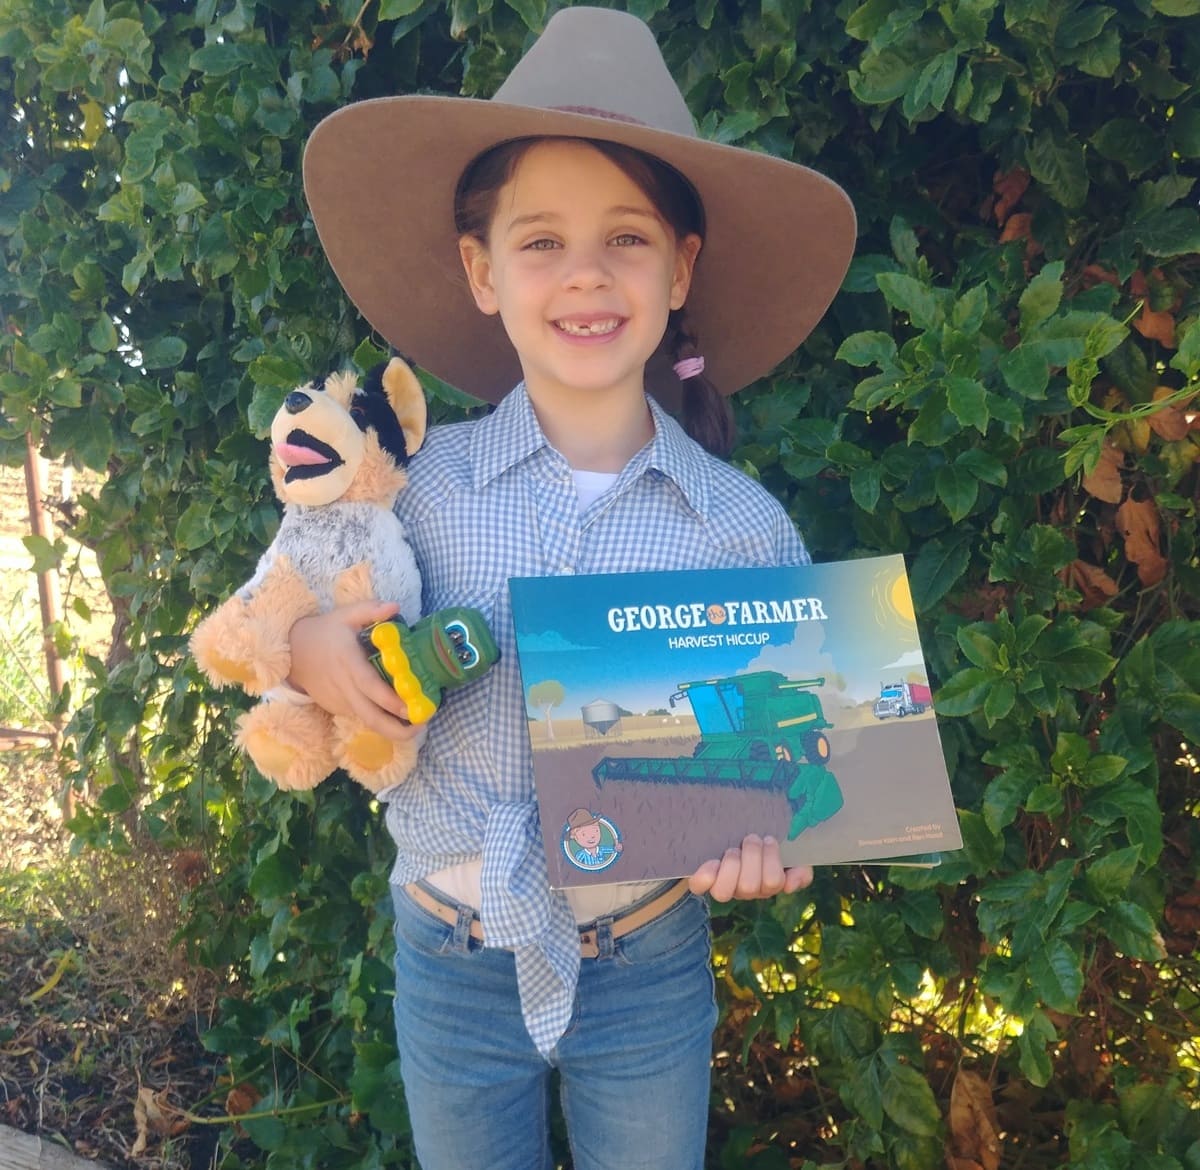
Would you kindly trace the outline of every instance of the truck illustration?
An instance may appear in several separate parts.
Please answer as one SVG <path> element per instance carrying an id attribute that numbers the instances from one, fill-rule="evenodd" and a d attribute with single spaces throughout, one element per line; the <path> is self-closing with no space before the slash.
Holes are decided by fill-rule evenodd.
<path id="1" fill-rule="evenodd" d="M 690 757 L 603 757 L 592 771 L 597 788 L 614 781 L 717 785 L 785 792 L 793 813 L 788 839 L 834 815 L 843 805 L 843 793 L 828 766 L 832 750 L 825 732 L 830 726 L 814 688 L 825 684 L 824 678 L 792 680 L 775 671 L 759 671 L 736 676 L 682 683 L 669 700 L 672 708 L 685 697 L 689 702 L 702 734 Z"/>
<path id="2" fill-rule="evenodd" d="M 903 682 L 881 684 L 880 696 L 875 702 L 873 708 L 874 717 L 881 720 L 893 717 L 904 717 L 911 714 L 922 714 L 931 704 L 931 690 L 926 684 Z"/>

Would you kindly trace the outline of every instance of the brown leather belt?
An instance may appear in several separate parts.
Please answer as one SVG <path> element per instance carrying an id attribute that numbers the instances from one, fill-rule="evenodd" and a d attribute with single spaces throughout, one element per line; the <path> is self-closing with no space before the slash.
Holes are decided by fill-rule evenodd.
<path id="1" fill-rule="evenodd" d="M 611 922 L 611 936 L 618 938 L 654 920 L 681 900 L 689 891 L 686 877 L 674 883 L 648 901 L 631 906 L 627 911 L 615 915 Z M 458 921 L 458 905 L 442 900 L 419 883 L 410 883 L 404 887 L 406 894 L 418 905 L 448 925 L 455 926 Z M 581 958 L 596 958 L 599 954 L 597 926 L 593 924 L 579 927 Z M 479 941 L 485 938 L 477 912 L 470 922 L 469 935 Z"/>

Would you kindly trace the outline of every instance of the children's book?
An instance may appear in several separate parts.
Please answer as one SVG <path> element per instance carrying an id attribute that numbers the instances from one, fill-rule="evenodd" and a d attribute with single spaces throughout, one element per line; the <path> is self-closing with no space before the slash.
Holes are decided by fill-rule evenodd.
<path id="1" fill-rule="evenodd" d="M 890 556 L 799 567 L 635 573 L 512 579 L 510 587 L 539 808 L 552 886 L 563 887 L 685 876 L 752 832 L 777 838 L 786 865 L 885 862 L 929 865 L 962 844 L 902 557 Z"/>

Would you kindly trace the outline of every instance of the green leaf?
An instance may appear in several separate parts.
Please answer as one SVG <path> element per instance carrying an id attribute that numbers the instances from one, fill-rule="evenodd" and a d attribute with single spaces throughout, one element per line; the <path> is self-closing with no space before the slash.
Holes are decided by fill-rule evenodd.
<path id="1" fill-rule="evenodd" d="M 1025 1020 L 1022 1032 L 1018 1038 L 1019 1066 L 1024 1076 L 1033 1084 L 1040 1087 L 1047 1085 L 1053 1076 L 1053 1064 L 1046 1048 L 1059 1038 L 1053 1025 L 1043 1012 L 1036 1010 Z"/>
<path id="2" fill-rule="evenodd" d="M 58 572 L 65 552 L 65 545 L 54 543 L 44 536 L 29 534 L 21 537 L 21 543 L 34 559 L 30 570 L 35 573 Z"/>
<path id="3" fill-rule="evenodd" d="M 1085 881 L 1090 892 L 1101 902 L 1107 904 L 1119 899 L 1127 891 L 1140 859 L 1141 849 L 1137 846 L 1132 846 L 1104 855 L 1086 868 Z"/>
<path id="4" fill-rule="evenodd" d="M 1161 258 L 1170 258 L 1200 251 L 1200 216 L 1192 208 L 1172 208 L 1151 213 L 1133 227 L 1134 238 L 1153 256 Z"/>
<path id="5" fill-rule="evenodd" d="M 896 344 L 890 334 L 876 331 L 868 331 L 852 334 L 842 343 L 835 355 L 837 359 L 857 367 L 876 365 L 886 369 L 894 364 L 897 356 Z"/>
<path id="6" fill-rule="evenodd" d="M 1180 370 L 1189 379 L 1194 379 L 1200 372 L 1200 316 L 1193 319 L 1183 332 L 1177 335 L 1178 349 L 1170 364 L 1174 368 Z"/>
<path id="7" fill-rule="evenodd" d="M 1009 771 L 998 776 L 989 783 L 984 796 L 982 811 L 986 825 L 993 834 L 998 836 L 1005 827 L 1013 822 L 1035 782 L 1029 775 L 1016 771 Z M 984 705 L 989 701 L 990 694 Z"/>
<path id="8" fill-rule="evenodd" d="M 958 51 L 953 49 L 941 52 L 926 63 L 918 76 L 915 84 L 906 92 L 902 105 L 904 115 L 911 120 L 929 108 L 939 111 L 943 109 L 956 75 L 958 63 Z"/>
<path id="9" fill-rule="evenodd" d="M 1032 989 L 1042 1003 L 1055 1010 L 1065 1012 L 1074 1012 L 1083 988 L 1084 977 L 1080 955 L 1062 938 L 1055 938 L 1050 940 L 1030 958 L 1028 968 Z"/>
<path id="10" fill-rule="evenodd" d="M 956 523 L 963 519 L 970 513 L 976 502 L 978 495 L 978 480 L 968 472 L 953 464 L 938 468 L 935 474 L 935 485 L 938 496 L 946 507 L 952 521 Z"/>
<path id="11" fill-rule="evenodd" d="M 948 407 L 962 426 L 972 426 L 982 434 L 986 433 L 989 417 L 987 392 L 980 382 L 971 378 L 952 376 L 945 379 Z"/>
<path id="12" fill-rule="evenodd" d="M 918 612 L 929 609 L 957 584 L 966 570 L 970 557 L 970 543 L 964 538 L 940 537 L 929 541 L 924 545 L 914 561 L 910 575 L 910 584 Z"/>
<path id="13" fill-rule="evenodd" d="M 854 468 L 850 476 L 850 488 L 852 497 L 857 506 L 867 513 L 874 513 L 879 500 L 881 489 L 881 468 L 877 463 L 866 466 Z"/>
<path id="14" fill-rule="evenodd" d="M 980 447 L 972 447 L 960 454 L 955 460 L 955 465 L 966 470 L 978 480 L 1003 488 L 1007 484 L 1008 473 L 1004 463 L 994 455 Z"/>
<path id="15" fill-rule="evenodd" d="M 1046 187 L 1055 199 L 1070 210 L 1081 207 L 1087 195 L 1089 182 L 1083 150 L 1075 140 L 1044 129 L 1037 134 L 1027 148 L 1027 165 L 1033 177 Z"/>
<path id="16" fill-rule="evenodd" d="M 914 1134 L 932 1136 L 940 1133 L 941 1115 L 931 1087 L 922 1072 L 908 1064 L 894 1063 L 884 1070 L 881 1086 L 881 1101 L 884 1111 L 891 1120 L 902 1129 Z"/>
<path id="17" fill-rule="evenodd" d="M 378 16 L 379 20 L 393 20 L 408 16 L 417 11 L 425 0 L 381 0 Z"/>
<path id="18" fill-rule="evenodd" d="M 990 669 L 995 668 L 999 661 L 999 644 L 986 632 L 989 628 L 988 623 L 975 623 L 959 628 L 955 634 L 959 646 L 969 661 L 978 667 Z"/>
<path id="19" fill-rule="evenodd" d="M 1029 793 L 1024 806 L 1027 812 L 1036 815 L 1044 815 L 1052 819 L 1059 817 L 1065 808 L 1063 790 L 1056 784 L 1046 783 L 1034 786 Z"/>
<path id="20" fill-rule="evenodd" d="M 1101 927 L 1118 950 L 1129 957 L 1148 962 L 1157 962 L 1166 957 L 1166 951 L 1162 938 L 1152 918 L 1140 905 L 1126 901 L 1118 901 L 1105 911 L 1100 919 Z"/>
<path id="21" fill-rule="evenodd" d="M 118 334 L 112 320 L 106 314 L 102 314 L 90 326 L 87 337 L 89 346 L 94 350 L 101 353 L 109 353 L 116 349 L 119 342 Z"/>
<path id="22" fill-rule="evenodd" d="M 984 716 L 990 726 L 1007 717 L 1015 706 L 1016 692 L 1015 684 L 1011 679 L 1002 678 L 997 681 L 988 695 L 983 708 Z"/>
<path id="23" fill-rule="evenodd" d="M 175 336 L 163 336 L 156 338 L 147 344 L 142 351 L 143 363 L 147 369 L 173 368 L 181 363 L 187 351 L 187 346 L 182 338 Z"/>
<path id="24" fill-rule="evenodd" d="M 972 667 L 958 672 L 937 692 L 935 707 L 941 716 L 961 716 L 970 714 L 981 709 L 996 678 L 992 672 Z"/>
<path id="25" fill-rule="evenodd" d="M 1004 841 L 1002 836 L 992 831 L 981 815 L 965 810 L 960 810 L 959 815 L 960 827 L 963 839 L 963 850 L 974 874 L 982 875 L 991 873 L 1000 862 L 1004 852 Z"/>
<path id="26" fill-rule="evenodd" d="M 212 538 L 214 534 L 212 519 L 213 499 L 207 497 L 189 504 L 179 519 L 175 534 L 175 541 L 178 547 L 187 550 L 194 550 L 205 546 Z"/>
<path id="27" fill-rule="evenodd" d="M 280 850 L 262 858 L 254 868 L 249 878 L 248 888 L 250 893 L 257 898 L 263 899 L 286 898 L 293 893 L 300 874 L 299 865 L 295 854 L 288 850 Z"/>
<path id="28" fill-rule="evenodd" d="M 1110 120 L 1095 133 L 1091 140 L 1093 146 L 1105 157 L 1121 163 L 1132 178 L 1136 177 L 1155 165 L 1161 156 L 1161 146 L 1158 133 L 1136 119 L 1123 117 Z"/>
<path id="29" fill-rule="evenodd" d="M 1200 745 L 1200 695 L 1192 693 L 1175 693 L 1165 697 L 1162 702 L 1162 718 L 1177 729 L 1194 744 Z"/>
<path id="30" fill-rule="evenodd" d="M 997 363 L 1001 374 L 1009 388 L 1027 398 L 1040 399 L 1045 398 L 1050 376 L 1050 366 L 1043 350 L 1031 345 L 1022 345 L 1004 353 Z"/>
<path id="31" fill-rule="evenodd" d="M 908 274 L 883 272 L 877 276 L 878 286 L 891 307 L 897 311 L 908 315 L 915 327 L 924 330 L 934 328 L 940 321 L 936 299 L 932 289 Z"/>
<path id="32" fill-rule="evenodd" d="M 1027 337 L 1057 310 L 1061 302 L 1063 292 L 1062 277 L 1065 263 L 1058 261 L 1046 265 L 1030 282 L 1019 298 L 1019 319 L 1022 336 Z"/>
<path id="33" fill-rule="evenodd" d="M 1151 0 L 1152 9 L 1169 17 L 1188 17 L 1200 14 L 1200 0 Z"/>

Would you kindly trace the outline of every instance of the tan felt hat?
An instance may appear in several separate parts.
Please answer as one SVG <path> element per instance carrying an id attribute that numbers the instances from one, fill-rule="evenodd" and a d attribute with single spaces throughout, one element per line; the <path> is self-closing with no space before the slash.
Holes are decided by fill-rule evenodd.
<path id="1" fill-rule="evenodd" d="M 708 227 L 685 310 L 714 386 L 728 395 L 769 372 L 809 334 L 833 299 L 850 261 L 857 232 L 852 204 L 842 188 L 813 170 L 766 154 L 701 139 L 648 26 L 630 13 L 579 6 L 558 11 L 491 100 L 413 95 L 368 100 L 342 108 L 323 120 L 310 136 L 304 159 L 305 190 L 316 227 L 335 274 L 364 317 L 388 342 L 425 369 L 473 396 L 495 403 L 521 378 L 519 363 L 497 317 L 482 315 L 473 304 L 459 258 L 453 216 L 454 193 L 462 172 L 477 155 L 502 142 L 532 135 L 599 139 L 625 144 L 664 160 L 690 180 L 703 202 Z M 678 384 L 667 360 L 653 360 L 647 372 L 648 387 L 670 407 L 678 398 Z"/>

